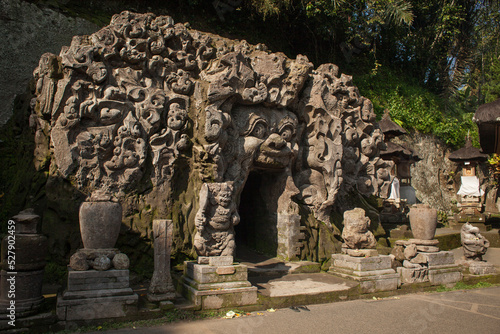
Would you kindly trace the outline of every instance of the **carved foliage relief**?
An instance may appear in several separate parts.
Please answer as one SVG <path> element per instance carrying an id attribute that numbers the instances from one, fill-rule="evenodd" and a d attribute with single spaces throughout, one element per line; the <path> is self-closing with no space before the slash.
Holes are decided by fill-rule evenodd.
<path id="1" fill-rule="evenodd" d="M 196 151 L 204 153 L 212 167 L 211 179 L 219 183 L 232 182 L 233 199 L 236 203 L 251 170 L 283 172 L 288 199 L 307 205 L 319 220 L 329 223 L 329 215 L 340 193 L 356 189 L 366 195 L 373 194 L 385 196 L 390 182 L 390 165 L 379 158 L 378 153 L 383 144 L 382 132 L 374 127 L 375 116 L 371 102 L 360 95 L 350 76 L 340 75 L 335 64 L 325 64 L 314 70 L 307 57 L 299 55 L 294 61 L 279 53 L 269 53 L 265 46 L 227 40 L 188 29 L 182 24 L 175 24 L 170 17 L 124 12 L 113 17 L 111 24 L 90 36 L 75 36 L 70 46 L 63 49 L 59 56 L 45 54 L 35 72 L 37 101 L 36 108 L 38 118 L 50 124 L 53 153 L 59 172 L 66 178 L 73 178 L 80 189 L 108 188 L 112 192 L 135 188 L 139 180 L 149 177 L 154 185 L 159 185 L 172 175 L 172 167 L 178 156 L 196 146 Z"/>

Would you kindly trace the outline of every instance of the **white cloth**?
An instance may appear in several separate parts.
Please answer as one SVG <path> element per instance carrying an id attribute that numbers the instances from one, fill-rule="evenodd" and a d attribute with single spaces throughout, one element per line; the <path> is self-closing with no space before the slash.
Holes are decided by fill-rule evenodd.
<path id="1" fill-rule="evenodd" d="M 461 186 L 458 192 L 457 193 L 458 195 L 467 196 L 481 196 L 485 193 L 484 192 L 480 187 L 479 180 L 476 176 L 462 176 L 461 179 Z"/>
<path id="2" fill-rule="evenodd" d="M 394 178 L 391 184 L 391 190 L 390 194 L 389 199 L 393 199 L 396 200 L 400 199 L 400 185 L 399 181 L 397 177 L 394 177 Z"/>

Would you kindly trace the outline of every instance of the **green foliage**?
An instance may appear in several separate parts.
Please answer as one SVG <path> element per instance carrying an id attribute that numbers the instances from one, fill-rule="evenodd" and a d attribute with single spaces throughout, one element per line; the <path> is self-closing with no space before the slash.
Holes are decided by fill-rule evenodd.
<path id="1" fill-rule="evenodd" d="M 461 109 L 456 110 L 448 108 L 442 99 L 419 85 L 415 81 L 395 73 L 388 69 L 381 69 L 374 75 L 369 74 L 355 77 L 355 83 L 359 88 L 361 93 L 372 100 L 376 112 L 380 117 L 386 109 L 390 111 L 390 115 L 393 121 L 407 129 L 413 129 L 421 133 L 435 135 L 453 148 L 458 148 L 464 144 L 466 136 L 469 132 L 474 143 L 478 146 L 478 138 L 477 127 L 472 121 L 473 114 Z"/>

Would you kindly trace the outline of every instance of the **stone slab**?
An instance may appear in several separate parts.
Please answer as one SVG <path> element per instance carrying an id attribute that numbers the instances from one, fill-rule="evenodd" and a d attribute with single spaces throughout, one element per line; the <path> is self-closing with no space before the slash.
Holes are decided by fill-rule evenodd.
<path id="1" fill-rule="evenodd" d="M 347 255 L 349 255 L 355 257 L 372 257 L 377 256 L 379 255 L 377 250 L 375 249 L 351 249 L 345 248 L 347 249 L 343 249 Z"/>
<path id="2" fill-rule="evenodd" d="M 222 267 L 217 267 L 216 272 L 219 275 L 230 275 L 235 274 L 236 271 L 234 267 L 232 266 L 220 266 Z"/>
<path id="3" fill-rule="evenodd" d="M 209 257 L 208 260 L 209 260 L 208 263 L 210 266 L 229 266 L 233 265 L 233 256 L 219 256 L 217 257 Z"/>
<path id="4" fill-rule="evenodd" d="M 133 295 L 121 296 L 116 296 L 92 298 L 72 299 L 65 299 L 60 295 L 58 295 L 56 312 L 59 319 L 63 321 L 93 320 L 97 319 L 118 318 L 127 316 L 137 312 L 138 294 L 131 294 Z"/>
<path id="5" fill-rule="evenodd" d="M 417 245 L 417 247 L 416 247 L 418 252 L 424 252 L 431 253 L 438 252 L 440 251 L 439 247 L 433 246 L 429 246 Z"/>
<path id="6" fill-rule="evenodd" d="M 455 283 L 462 280 L 463 276 L 459 266 L 454 266 L 445 267 L 437 268 L 429 268 L 428 274 L 429 280 L 432 285 L 439 285 Z"/>
<path id="7" fill-rule="evenodd" d="M 338 267 L 343 268 L 350 269 L 354 271 L 363 271 L 382 270 L 391 268 L 391 257 L 387 255 L 381 255 L 373 257 L 361 258 L 363 257 L 354 257 L 344 254 L 332 254 L 332 268 Z"/>
<path id="8" fill-rule="evenodd" d="M 420 283 L 429 281 L 428 274 L 428 269 L 427 267 L 417 268 L 411 268 L 399 267 L 398 266 L 397 271 L 401 278 L 401 283 L 405 284 L 412 283 Z"/>
<path id="9" fill-rule="evenodd" d="M 400 285 L 400 276 L 393 269 L 391 273 L 388 272 L 384 274 L 372 275 L 363 275 L 361 276 L 348 274 L 338 270 L 337 269 L 327 272 L 341 277 L 347 279 L 353 280 L 359 282 L 359 288 L 361 293 L 370 293 L 382 291 L 387 291 L 396 290 Z"/>
<path id="10" fill-rule="evenodd" d="M 209 290 L 199 291 L 188 285 L 183 284 L 189 298 L 196 306 L 200 306 L 203 310 L 210 309 L 215 309 L 235 307 L 249 305 L 257 304 L 257 287 L 236 288 L 232 289 L 214 290 Z"/>
<path id="11" fill-rule="evenodd" d="M 469 261 L 469 272 L 474 275 L 488 275 L 495 274 L 496 270 L 493 264 L 483 261 Z"/>
<path id="12" fill-rule="evenodd" d="M 234 274 L 217 274 L 217 268 L 219 267 L 201 264 L 198 264 L 194 262 L 185 262 L 185 275 L 202 284 L 207 283 L 220 283 L 224 282 L 247 281 L 248 279 L 247 266 L 239 264 L 240 265 L 233 265 L 234 270 Z"/>
<path id="13" fill-rule="evenodd" d="M 398 240 L 394 243 L 397 245 L 407 246 L 412 244 L 424 246 L 438 246 L 439 244 L 439 240 L 435 239 L 428 240 L 420 239 L 410 239 L 408 240 Z"/>
<path id="14" fill-rule="evenodd" d="M 251 287 L 251 283 L 248 281 L 223 282 L 221 283 L 199 283 L 192 279 L 188 277 L 184 276 L 183 279 L 185 284 L 186 284 L 192 287 L 197 290 L 213 290 L 230 289 L 247 287 Z"/>
<path id="15" fill-rule="evenodd" d="M 453 252 L 449 251 L 439 251 L 441 252 L 429 253 L 419 253 L 419 256 L 427 258 L 427 262 L 429 267 L 433 266 L 444 265 L 452 265 L 455 263 L 454 256 Z"/>
<path id="16" fill-rule="evenodd" d="M 76 271 L 70 270 L 68 273 L 68 280 L 67 291 L 89 291 L 94 290 L 117 289 L 129 288 L 129 270 L 116 270 L 98 271 L 94 270 L 80 271 Z"/>
<path id="17" fill-rule="evenodd" d="M 128 288 L 110 289 L 95 290 L 77 291 L 71 291 L 67 290 L 63 292 L 63 299 L 76 299 L 97 298 L 104 297 L 121 296 L 132 295 L 133 291 L 131 288 L 127 287 Z"/>

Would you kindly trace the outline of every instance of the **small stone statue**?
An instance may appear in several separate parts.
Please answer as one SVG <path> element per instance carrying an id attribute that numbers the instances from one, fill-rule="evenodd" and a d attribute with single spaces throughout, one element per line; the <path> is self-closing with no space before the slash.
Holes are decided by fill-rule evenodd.
<path id="1" fill-rule="evenodd" d="M 486 252 L 489 246 L 490 246 L 490 242 L 483 236 L 479 233 L 479 229 L 467 222 L 462 226 L 461 233 L 461 241 L 463 248 L 465 260 L 483 261 L 482 257 Z"/>
<path id="2" fill-rule="evenodd" d="M 344 212 L 344 228 L 342 233 L 342 237 L 344 240 L 345 246 L 349 249 L 372 249 L 376 248 L 376 240 L 372 232 L 368 229 L 370 225 L 370 219 L 365 216 L 365 211 L 361 208 L 357 208 Z"/>
<path id="3" fill-rule="evenodd" d="M 233 196 L 234 189 L 233 182 L 203 184 L 200 191 L 200 206 L 195 218 L 195 222 L 197 230 L 194 240 L 194 246 L 199 256 L 233 256 L 235 249 L 234 226 L 238 224 L 240 219 Z"/>

